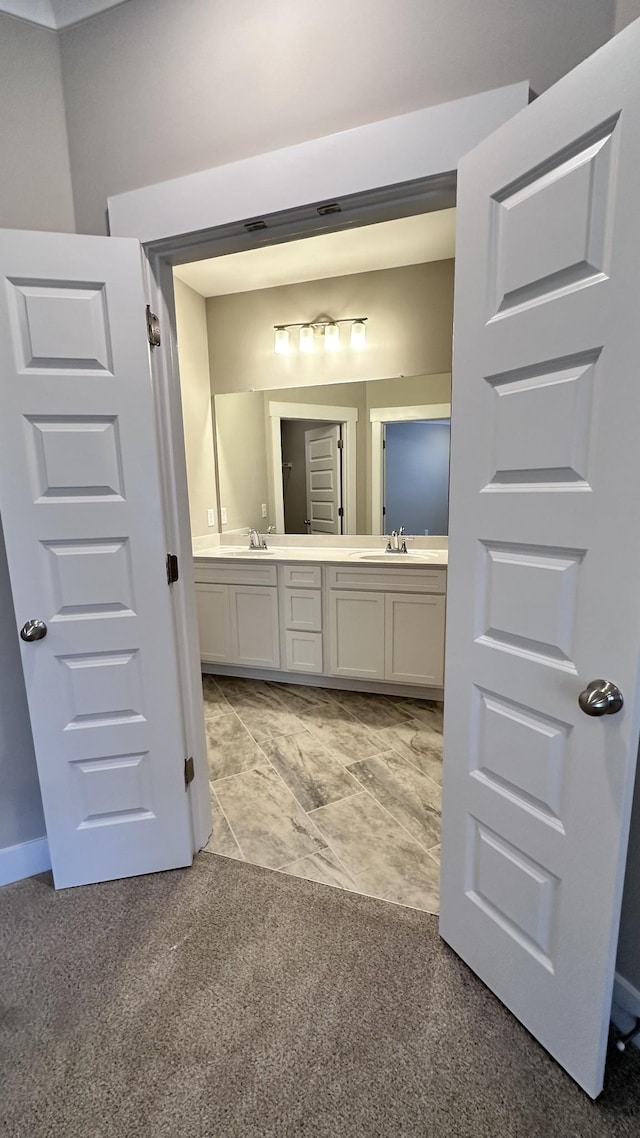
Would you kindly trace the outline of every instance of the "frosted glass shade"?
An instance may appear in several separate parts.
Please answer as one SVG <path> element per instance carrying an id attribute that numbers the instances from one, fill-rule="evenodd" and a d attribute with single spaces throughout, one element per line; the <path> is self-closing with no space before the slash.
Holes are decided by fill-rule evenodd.
<path id="1" fill-rule="evenodd" d="M 334 323 L 328 323 L 324 329 L 324 346 L 326 351 L 338 351 L 340 347 L 340 338 L 338 325 Z"/>
<path id="2" fill-rule="evenodd" d="M 351 348 L 360 349 L 366 347 L 366 326 L 364 322 L 360 321 L 356 321 L 352 324 L 351 333 Z"/>
<path id="3" fill-rule="evenodd" d="M 314 348 L 314 330 L 312 326 L 307 325 L 300 328 L 299 347 L 300 351 L 306 353 L 313 352 Z"/>
<path id="4" fill-rule="evenodd" d="M 289 350 L 289 333 L 288 328 L 275 328 L 275 352 L 278 354 L 288 354 Z"/>

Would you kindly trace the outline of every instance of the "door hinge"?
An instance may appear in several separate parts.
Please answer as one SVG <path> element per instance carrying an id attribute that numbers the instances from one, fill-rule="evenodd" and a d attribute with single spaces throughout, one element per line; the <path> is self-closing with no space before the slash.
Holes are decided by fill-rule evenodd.
<path id="1" fill-rule="evenodd" d="M 386 448 L 386 440 L 383 440 L 382 445 L 382 449 L 385 450 Z"/>
<path id="2" fill-rule="evenodd" d="M 344 441 L 343 439 L 339 439 L 337 443 L 337 446 L 339 450 L 343 450 L 344 448 Z"/>
<path id="3" fill-rule="evenodd" d="M 179 575 L 178 557 L 176 555 L 169 553 L 166 558 L 167 583 L 170 585 L 178 581 Z"/>
<path id="4" fill-rule="evenodd" d="M 338 510 L 338 516 L 340 517 L 344 517 L 344 509 L 343 507 L 339 507 Z"/>
<path id="5" fill-rule="evenodd" d="M 385 515 L 386 517 L 386 506 L 383 506 L 382 511 L 383 518 Z"/>
<path id="6" fill-rule="evenodd" d="M 193 757 L 189 757 L 185 759 L 184 766 L 184 772 L 185 788 L 187 788 L 194 779 L 195 774 Z"/>
<path id="7" fill-rule="evenodd" d="M 152 348 L 160 346 L 161 342 L 160 328 L 160 324 L 158 316 L 152 312 L 150 306 L 146 305 L 146 317 L 148 341 Z"/>

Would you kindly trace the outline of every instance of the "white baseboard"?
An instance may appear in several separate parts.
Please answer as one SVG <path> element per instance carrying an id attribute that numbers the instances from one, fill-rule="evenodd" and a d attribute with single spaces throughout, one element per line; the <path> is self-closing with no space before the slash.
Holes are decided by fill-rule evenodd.
<path id="1" fill-rule="evenodd" d="M 613 1024 L 623 1033 L 631 1030 L 640 1015 L 640 991 L 625 978 L 616 972 L 615 976 L 611 1017 Z M 640 1040 L 634 1040 L 635 1046 L 640 1046 Z"/>
<path id="2" fill-rule="evenodd" d="M 51 865 L 48 844 L 46 837 L 37 839 L 0 849 L 0 886 L 26 878 L 50 869 Z"/>

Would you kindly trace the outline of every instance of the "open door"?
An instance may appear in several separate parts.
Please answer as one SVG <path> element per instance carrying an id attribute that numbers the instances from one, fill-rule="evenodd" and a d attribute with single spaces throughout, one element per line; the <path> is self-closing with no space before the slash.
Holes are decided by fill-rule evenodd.
<path id="1" fill-rule="evenodd" d="M 344 514 L 342 500 L 341 427 L 338 423 L 305 431 L 305 457 L 307 500 L 307 517 L 311 525 L 310 534 L 341 534 Z"/>
<path id="2" fill-rule="evenodd" d="M 0 230 L 0 503 L 28 700 L 55 883 L 59 888 L 191 864 L 191 836 L 185 784 L 182 722 L 160 490 L 160 477 L 146 330 L 139 244 L 134 240 Z"/>
<path id="3" fill-rule="evenodd" d="M 441 934 L 593 1098 L 602 1086 L 639 726 L 640 585 L 640 21 L 632 25 L 465 157 L 459 171 L 453 391 L 450 554 L 446 685 Z"/>

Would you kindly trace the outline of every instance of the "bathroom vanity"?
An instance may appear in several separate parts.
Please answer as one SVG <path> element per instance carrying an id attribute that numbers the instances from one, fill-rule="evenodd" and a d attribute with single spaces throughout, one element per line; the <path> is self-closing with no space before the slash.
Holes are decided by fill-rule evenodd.
<path id="1" fill-rule="evenodd" d="M 244 543 L 194 550 L 194 566 L 202 667 L 209 672 L 401 694 L 441 697 L 443 682 L 447 548 L 420 548 L 405 554 L 386 554 L 383 546 L 362 548 L 304 545 L 274 546 L 266 550 L 249 550 Z"/>

